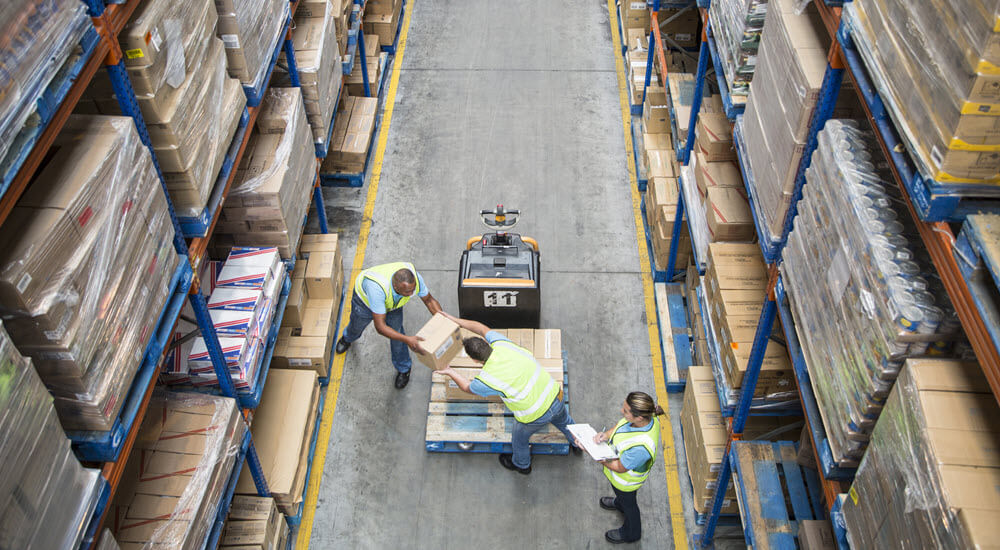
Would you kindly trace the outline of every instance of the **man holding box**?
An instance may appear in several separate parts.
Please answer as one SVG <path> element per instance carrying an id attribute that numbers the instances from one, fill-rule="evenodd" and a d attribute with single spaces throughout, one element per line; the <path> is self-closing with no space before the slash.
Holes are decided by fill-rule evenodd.
<path id="1" fill-rule="evenodd" d="M 531 473 L 530 437 L 550 423 L 560 430 L 569 441 L 574 454 L 580 455 L 581 449 L 573 444 L 574 438 L 566 426 L 574 422 L 559 395 L 560 385 L 539 364 L 531 352 L 514 344 L 509 340 L 485 325 L 476 321 L 457 318 L 443 313 L 461 327 L 480 336 L 463 339 L 463 343 L 466 353 L 475 361 L 483 365 L 482 371 L 471 381 L 450 367 L 437 371 L 450 377 L 463 391 L 485 397 L 498 395 L 515 417 L 512 439 L 512 454 L 499 454 L 499 461 L 504 468 L 526 475 Z"/>
<path id="2" fill-rule="evenodd" d="M 408 383 L 412 363 L 407 347 L 418 353 L 425 353 L 418 343 L 423 339 L 418 336 L 408 336 L 404 333 L 402 308 L 414 294 L 421 298 L 431 315 L 441 311 L 441 306 L 430 293 L 423 279 L 410 262 L 396 262 L 371 267 L 362 271 L 355 281 L 349 324 L 336 346 L 336 353 L 343 353 L 360 337 L 367 326 L 373 321 L 377 332 L 390 339 L 392 361 L 397 373 L 394 384 L 397 389 L 403 389 Z"/>

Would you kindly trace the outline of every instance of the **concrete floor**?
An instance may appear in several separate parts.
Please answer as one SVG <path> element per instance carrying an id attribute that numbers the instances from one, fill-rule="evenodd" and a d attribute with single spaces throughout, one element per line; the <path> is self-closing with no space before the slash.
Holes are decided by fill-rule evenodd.
<path id="1" fill-rule="evenodd" d="M 456 268 L 467 237 L 483 232 L 476 212 L 500 202 L 524 211 L 516 231 L 535 237 L 541 245 L 543 273 L 542 327 L 562 328 L 564 349 L 568 352 L 572 416 L 599 428 L 618 421 L 621 401 L 630 390 L 643 390 L 655 396 L 627 171 L 614 54 L 604 0 L 418 0 L 407 5 L 413 12 L 364 266 L 399 260 L 412 260 L 446 310 L 457 313 Z M 621 525 L 620 515 L 599 509 L 598 497 L 613 494 L 599 467 L 587 458 L 540 456 L 533 459 L 533 473 L 527 477 L 501 469 L 494 454 L 442 454 L 425 452 L 424 435 L 431 372 L 416 362 L 409 387 L 395 391 L 388 342 L 371 329 L 348 351 L 311 538 L 312 548 L 604 548 L 604 531 Z M 643 519 L 643 540 L 632 548 L 673 547 L 662 454 L 638 497 Z M 367 189 L 324 189 L 331 230 L 343 233 L 346 268 L 351 267 Z M 429 316 L 417 301 L 406 308 L 406 332 L 415 332 Z M 680 395 L 668 403 L 677 446 L 683 454 L 678 423 Z M 681 461 L 681 480 L 688 477 Z"/>

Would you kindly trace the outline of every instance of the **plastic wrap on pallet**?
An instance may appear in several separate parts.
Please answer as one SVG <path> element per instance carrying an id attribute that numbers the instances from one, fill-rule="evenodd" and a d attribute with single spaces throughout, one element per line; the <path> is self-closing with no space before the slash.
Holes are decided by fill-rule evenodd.
<path id="1" fill-rule="evenodd" d="M 757 62 L 757 53 L 768 7 L 768 0 L 715 0 L 710 5 L 709 12 L 716 43 L 723 66 L 715 69 L 724 71 L 731 95 L 747 95 Z"/>
<path id="2" fill-rule="evenodd" d="M 302 233 L 312 194 L 310 190 L 315 180 L 316 162 L 313 138 L 303 106 L 303 98 L 298 88 L 272 88 L 266 92 L 253 134 L 238 168 L 234 185 L 224 204 L 223 217 L 226 224 L 225 231 L 217 232 L 217 236 L 229 236 L 237 246 L 276 246 L 284 259 L 293 257 Z"/>
<path id="3" fill-rule="evenodd" d="M 169 291 L 169 281 L 179 261 L 172 244 L 172 222 L 147 148 L 142 145 L 131 118 L 81 115 L 71 115 L 51 148 L 51 157 L 10 214 L 0 238 L 0 302 L 8 331 L 21 352 L 31 357 L 39 374 L 56 397 L 56 406 L 65 429 L 106 431 L 112 426 L 140 363 Z"/>
<path id="4" fill-rule="evenodd" d="M 316 143 L 329 143 L 330 122 L 336 109 L 343 78 L 342 64 L 335 32 L 335 19 L 331 5 L 327 2 L 323 14 L 316 14 L 310 11 L 296 12 L 295 23 L 292 35 L 299 81 L 304 99 L 304 108 Z M 287 64 L 283 50 L 271 81 L 271 86 L 292 86 L 291 80 L 285 68 Z"/>
<path id="5" fill-rule="evenodd" d="M 72 453 L 69 442 L 62 430 L 52 404 L 52 398 L 27 359 L 18 352 L 4 329 L 0 326 L 0 459 L 4 465 L 4 474 L 0 480 L 0 494 L 4 503 L 0 508 L 0 548 L 74 548 L 79 546 L 99 492 L 98 471 L 83 468 Z"/>
<path id="6" fill-rule="evenodd" d="M 908 212 L 884 160 L 875 155 L 874 136 L 852 121 L 830 120 L 819 135 L 819 145 L 812 158 L 794 227 L 785 249 L 783 269 L 796 320 L 796 327 L 835 461 L 846 464 L 860 459 L 872 429 L 905 358 L 928 354 L 949 355 L 960 332 L 960 324 Z"/>
<path id="7" fill-rule="evenodd" d="M 944 183 L 971 183 L 971 190 L 957 185 L 954 192 L 994 196 L 1000 195 L 1000 142 L 1000 35 L 995 26 L 1000 6 L 970 0 L 956 1 L 934 0 L 921 3 L 918 8 L 903 0 L 864 0 L 844 5 L 844 16 L 876 86 L 887 104 L 900 131 L 924 173 Z"/>
<path id="8" fill-rule="evenodd" d="M 241 80 L 244 85 L 257 89 L 261 88 L 277 44 L 282 39 L 280 35 L 289 16 L 289 3 L 279 0 L 216 0 L 215 4 L 219 19 L 217 34 L 225 43 L 230 75 Z"/>
<path id="9" fill-rule="evenodd" d="M 2 71 L 0 78 L 0 161 L 17 142 L 16 137 L 27 126 L 35 126 L 31 118 L 36 110 L 36 102 L 68 57 L 72 56 L 80 40 L 91 25 L 84 5 L 76 0 L 11 0 L 0 4 L 0 33 L 4 38 L 0 50 L 0 64 Z"/>
<path id="10" fill-rule="evenodd" d="M 755 79 L 748 100 L 743 122 L 744 145 L 753 177 L 758 226 L 765 228 L 771 240 L 779 240 L 794 187 L 796 173 L 805 147 L 810 119 L 817 102 L 825 71 L 827 48 L 821 41 L 817 30 L 822 28 L 814 8 L 801 15 L 794 14 L 794 0 L 772 0 L 759 52 Z"/>
<path id="11" fill-rule="evenodd" d="M 202 548 L 217 515 L 225 487 L 233 471 L 247 428 L 234 399 L 207 395 L 158 391 L 154 394 L 116 494 L 111 512 L 115 538 L 119 543 L 139 547 L 189 549 Z"/>
<path id="12" fill-rule="evenodd" d="M 986 548 L 994 545 L 1000 513 L 1000 456 L 996 444 L 1000 434 L 1000 411 L 978 364 L 954 361 L 917 359 L 907 361 L 887 401 L 881 417 L 872 434 L 871 442 L 842 508 L 851 548 L 910 549 Z"/>

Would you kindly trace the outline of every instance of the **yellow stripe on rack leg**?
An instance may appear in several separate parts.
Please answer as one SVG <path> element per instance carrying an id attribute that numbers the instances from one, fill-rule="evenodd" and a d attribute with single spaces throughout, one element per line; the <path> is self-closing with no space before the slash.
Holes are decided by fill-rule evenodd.
<path id="1" fill-rule="evenodd" d="M 344 299 L 349 301 L 344 305 L 341 321 L 343 330 L 350 315 L 351 307 L 350 299 L 354 281 L 361 271 L 365 257 L 375 200 L 381 175 L 388 134 L 391 123 L 401 66 L 405 50 L 413 6 L 416 0 L 407 0 L 407 6 L 403 20 L 386 98 L 382 122 L 372 166 L 372 175 L 366 197 L 366 202 L 347 292 Z M 319 492 L 344 366 L 346 354 L 335 355 L 330 376 L 330 380 L 325 399 L 325 408 L 323 414 L 313 463 L 311 469 L 302 518 L 296 544 L 296 550 L 306 550 L 309 546 Z"/>
<path id="2" fill-rule="evenodd" d="M 654 379 L 656 398 L 659 403 L 666 404 L 668 400 L 660 351 L 661 345 L 659 329 L 656 323 L 656 311 L 650 263 L 645 239 L 633 152 L 630 108 L 627 91 L 627 80 L 620 51 L 622 46 L 618 32 L 618 18 L 614 0 L 607 1 L 619 87 L 619 94 L 629 177 L 629 182 L 641 271 L 648 336 Z M 667 414 L 666 420 L 660 423 L 670 516 L 675 549 L 684 550 L 688 548 L 686 529 L 669 407 L 664 407 Z"/>

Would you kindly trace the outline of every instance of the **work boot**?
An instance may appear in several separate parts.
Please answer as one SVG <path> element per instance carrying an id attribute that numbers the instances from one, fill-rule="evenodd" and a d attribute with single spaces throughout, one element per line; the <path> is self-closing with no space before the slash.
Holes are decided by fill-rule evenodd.
<path id="1" fill-rule="evenodd" d="M 509 470 L 516 471 L 521 474 L 526 475 L 531 474 L 531 468 L 530 464 L 527 468 L 521 468 L 516 466 L 513 462 L 512 458 L 512 454 L 500 454 L 498 458 L 501 465 L 505 468 Z"/>
<path id="2" fill-rule="evenodd" d="M 402 389 L 406 387 L 408 383 L 410 375 L 409 371 L 405 372 L 398 372 L 395 378 L 394 384 L 396 389 Z"/>
<path id="3" fill-rule="evenodd" d="M 336 354 L 341 354 L 346 352 L 350 347 L 351 343 L 346 341 L 342 336 L 338 341 L 335 350 Z"/>
<path id="4" fill-rule="evenodd" d="M 627 541 L 622 538 L 620 533 L 620 529 L 614 529 L 605 532 L 605 537 L 607 541 L 613 544 L 620 544 L 630 542 L 636 542 L 638 539 L 635 541 Z"/>
<path id="5" fill-rule="evenodd" d="M 615 505 L 615 497 L 600 497 L 599 503 L 601 508 L 607 510 L 620 511 Z"/>

